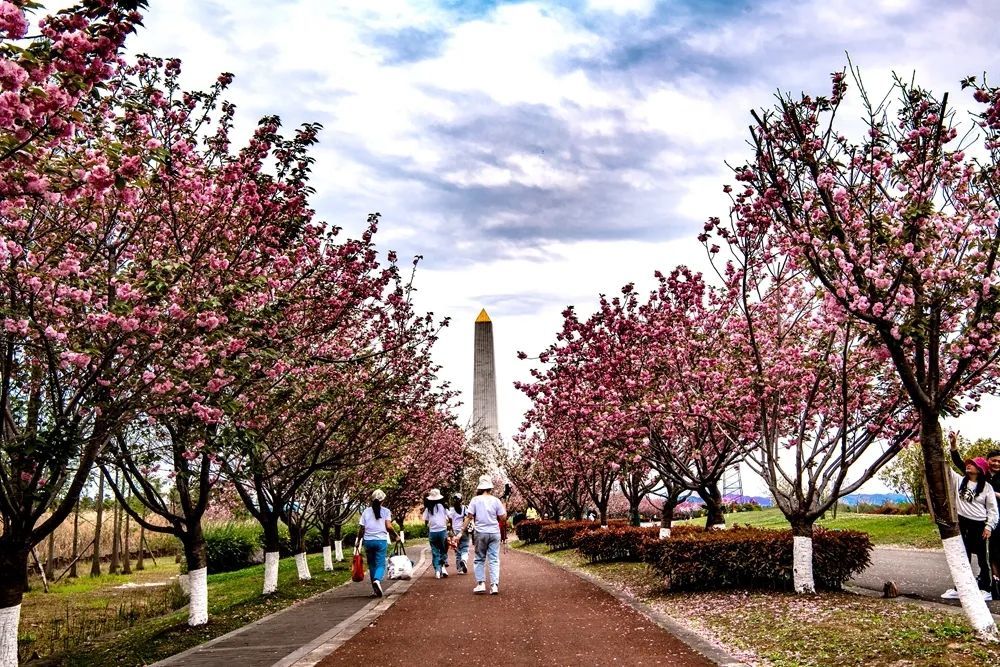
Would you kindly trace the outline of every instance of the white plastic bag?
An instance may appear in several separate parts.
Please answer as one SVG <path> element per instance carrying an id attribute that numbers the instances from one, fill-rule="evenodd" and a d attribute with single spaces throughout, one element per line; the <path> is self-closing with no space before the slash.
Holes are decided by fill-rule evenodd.
<path id="1" fill-rule="evenodd" d="M 387 566 L 387 575 L 390 580 L 408 580 L 412 578 L 413 574 L 414 564 L 407 556 L 402 542 L 397 542 L 394 549 L 394 555 L 389 558 Z"/>
<path id="2" fill-rule="evenodd" d="M 413 564 L 407 556 L 404 554 L 392 556 L 389 560 L 387 567 L 387 574 L 389 579 L 394 580 L 408 580 L 412 578 L 413 572 Z"/>

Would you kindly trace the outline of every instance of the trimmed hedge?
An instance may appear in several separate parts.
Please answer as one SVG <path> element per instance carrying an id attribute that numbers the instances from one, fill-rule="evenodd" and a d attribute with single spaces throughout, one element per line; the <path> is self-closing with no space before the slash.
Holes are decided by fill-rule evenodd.
<path id="1" fill-rule="evenodd" d="M 580 533 L 601 529 L 600 522 L 584 520 L 577 521 L 554 522 L 542 527 L 540 531 L 539 540 L 547 544 L 552 550 L 568 549 L 574 546 L 574 538 Z M 617 527 L 623 527 L 628 526 L 628 522 L 624 520 L 611 520 L 609 524 L 608 530 Z"/>
<path id="2" fill-rule="evenodd" d="M 519 540 L 528 544 L 534 544 L 539 542 L 541 529 L 556 522 L 550 520 L 544 520 L 538 519 L 534 520 L 526 519 L 519 522 L 515 525 L 515 532 Z"/>
<path id="3" fill-rule="evenodd" d="M 678 590 L 697 590 L 741 588 L 792 589 L 792 530 L 773 530 L 744 527 L 722 530 L 678 533 L 667 540 L 658 541 L 646 547 L 646 562 L 664 578 L 668 588 Z M 838 591 L 846 581 L 869 565 L 873 545 L 867 533 L 856 531 L 831 531 L 816 527 L 813 534 L 813 566 L 815 582 L 818 588 Z"/>
<path id="4" fill-rule="evenodd" d="M 647 548 L 651 545 L 660 542 L 659 533 L 660 527 L 639 527 L 614 525 L 605 530 L 590 530 L 577 533 L 572 545 L 593 563 L 619 561 L 644 562 Z M 679 536 L 705 532 L 701 526 L 676 526 L 671 529 L 671 539 Z"/>

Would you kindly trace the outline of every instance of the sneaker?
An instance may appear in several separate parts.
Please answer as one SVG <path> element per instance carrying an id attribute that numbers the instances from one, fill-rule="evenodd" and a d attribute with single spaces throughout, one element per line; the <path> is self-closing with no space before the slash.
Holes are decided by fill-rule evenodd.
<path id="1" fill-rule="evenodd" d="M 459 575 L 463 575 L 467 574 L 467 568 L 463 562 L 459 561 L 456 568 Z"/>
<path id="2" fill-rule="evenodd" d="M 436 579 L 440 579 L 441 577 L 441 573 L 440 571 L 436 571 L 435 573 L 435 577 Z"/>
<path id="3" fill-rule="evenodd" d="M 384 595 L 381 585 L 380 581 L 376 580 L 372 582 L 372 585 L 375 595 L 380 598 Z"/>
<path id="4" fill-rule="evenodd" d="M 981 592 L 983 596 L 984 601 L 992 601 L 993 597 L 991 591 L 985 590 L 981 590 Z"/>
<path id="5" fill-rule="evenodd" d="M 499 591 L 498 588 L 498 584 L 495 583 L 491 585 L 490 595 L 497 595 Z"/>
<path id="6" fill-rule="evenodd" d="M 955 589 L 949 589 L 941 595 L 941 598 L 946 599 L 959 599 L 959 592 Z"/>
<path id="7" fill-rule="evenodd" d="M 485 582 L 479 582 L 473 590 L 473 594 L 478 594 L 485 593 L 486 589 Z"/>
<path id="8" fill-rule="evenodd" d="M 441 578 L 448 578 L 449 575 L 446 568 L 442 568 L 442 569 L 440 573 Z"/>

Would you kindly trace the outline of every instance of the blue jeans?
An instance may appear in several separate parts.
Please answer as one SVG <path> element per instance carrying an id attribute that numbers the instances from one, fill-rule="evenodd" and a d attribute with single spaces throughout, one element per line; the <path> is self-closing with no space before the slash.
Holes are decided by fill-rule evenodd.
<path id="1" fill-rule="evenodd" d="M 490 577 L 492 584 L 499 585 L 500 575 L 500 552 L 501 536 L 498 534 L 475 532 L 475 548 L 474 573 L 477 582 L 485 582 L 485 565 L 488 558 L 489 564 Z"/>
<path id="2" fill-rule="evenodd" d="M 386 560 L 388 543 L 384 540 L 371 540 L 365 539 L 363 542 L 371 581 L 381 581 L 384 576 L 386 567 Z"/>
<path id="3" fill-rule="evenodd" d="M 429 538 L 432 554 L 432 564 L 435 572 L 439 572 L 446 563 L 448 547 L 447 544 L 447 530 L 429 532 Z"/>
<path id="4" fill-rule="evenodd" d="M 469 548 L 471 538 L 468 533 L 463 533 L 459 539 L 456 551 L 457 552 L 456 559 L 456 567 L 459 562 L 464 560 Z"/>

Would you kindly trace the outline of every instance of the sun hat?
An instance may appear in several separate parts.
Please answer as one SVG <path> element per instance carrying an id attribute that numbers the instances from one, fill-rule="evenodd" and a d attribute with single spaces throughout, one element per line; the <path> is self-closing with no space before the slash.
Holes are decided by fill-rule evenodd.
<path id="1" fill-rule="evenodd" d="M 427 496 L 427 500 L 434 501 L 443 499 L 443 495 L 441 493 L 440 489 L 436 488 L 432 488 L 430 492 Z"/>
<path id="2" fill-rule="evenodd" d="M 490 475 L 482 475 L 479 479 L 477 490 L 489 490 L 493 489 L 493 483 L 492 479 Z"/>
<path id="3" fill-rule="evenodd" d="M 462 500 L 463 496 L 460 492 L 456 492 L 451 495 L 455 499 Z"/>
<path id="4" fill-rule="evenodd" d="M 386 496 L 385 492 L 380 489 L 376 489 L 371 495 L 371 499 L 376 501 L 381 502 L 385 500 Z"/>

